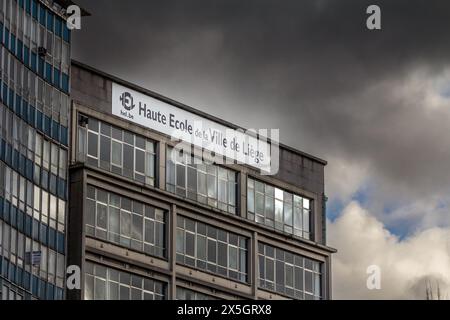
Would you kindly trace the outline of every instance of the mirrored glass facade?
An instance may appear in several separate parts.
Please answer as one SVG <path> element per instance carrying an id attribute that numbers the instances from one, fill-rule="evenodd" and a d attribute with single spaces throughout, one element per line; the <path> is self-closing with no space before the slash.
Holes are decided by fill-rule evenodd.
<path id="1" fill-rule="evenodd" d="M 68 183 L 68 135 L 69 117 L 70 31 L 67 27 L 64 18 L 59 13 L 37 0 L 0 0 L 0 7 L 0 134 L 1 138 L 0 157 L 0 285 L 2 299 L 64 299 L 66 252 L 65 242 L 66 234 Z"/>

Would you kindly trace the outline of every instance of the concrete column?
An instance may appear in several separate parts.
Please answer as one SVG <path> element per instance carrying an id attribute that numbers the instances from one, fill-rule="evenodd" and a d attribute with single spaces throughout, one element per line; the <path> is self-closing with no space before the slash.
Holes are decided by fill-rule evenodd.
<path id="1" fill-rule="evenodd" d="M 237 200 L 238 201 L 237 205 L 240 207 L 240 211 L 239 215 L 244 218 L 248 217 L 247 216 L 247 187 L 246 189 L 247 183 L 246 184 L 247 179 L 247 175 L 244 173 L 239 174 L 239 178 L 238 182 L 240 187 L 240 191 L 239 196 Z"/>
<path id="2" fill-rule="evenodd" d="M 258 278 L 259 270 L 258 248 L 258 233 L 254 230 L 252 237 L 250 252 L 251 256 L 251 268 L 248 269 L 251 270 L 250 278 L 251 276 L 252 293 L 255 300 L 257 299 Z"/>
<path id="3" fill-rule="evenodd" d="M 156 171 L 158 181 L 159 189 L 164 190 L 166 189 L 165 174 L 166 170 L 165 165 L 166 167 L 166 143 L 162 141 L 160 141 L 158 145 L 157 152 L 157 157 L 158 161 L 157 168 L 157 173 Z"/>
<path id="4" fill-rule="evenodd" d="M 177 215 L 177 209 L 175 204 L 172 204 L 171 209 L 169 221 L 169 228 L 168 232 L 169 236 L 168 247 L 168 254 L 171 273 L 171 279 L 169 287 L 169 298 L 174 300 L 176 297 L 176 237 Z"/>

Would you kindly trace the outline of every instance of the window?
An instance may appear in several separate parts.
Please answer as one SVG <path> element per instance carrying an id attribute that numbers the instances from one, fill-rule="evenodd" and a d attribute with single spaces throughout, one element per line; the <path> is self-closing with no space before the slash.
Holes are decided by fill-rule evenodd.
<path id="1" fill-rule="evenodd" d="M 307 239 L 311 239 L 310 227 L 312 214 L 311 209 L 311 200 L 292 193 L 287 192 L 280 189 L 248 177 L 247 182 L 247 218 L 256 222 L 273 228 L 278 231 L 287 233 Z"/>
<path id="2" fill-rule="evenodd" d="M 199 292 L 188 289 L 181 287 L 177 287 L 176 290 L 176 299 L 179 300 L 217 300 L 215 297 Z"/>
<path id="3" fill-rule="evenodd" d="M 143 277 L 138 275 L 122 271 L 89 262 L 85 262 L 85 283 L 84 300 L 162 300 L 167 298 L 167 284 L 161 281 Z"/>
<path id="4" fill-rule="evenodd" d="M 79 115 L 77 159 L 111 172 L 124 176 L 149 185 L 154 185 L 155 181 L 155 142 L 149 140 L 135 134 L 109 125 L 93 118 L 88 119 L 87 126 L 83 122 L 86 117 Z"/>
<path id="5" fill-rule="evenodd" d="M 242 236 L 195 221 L 178 215 L 177 220 L 177 241 L 176 245 L 177 251 L 176 257 L 178 263 L 186 265 L 210 272 L 235 280 L 243 282 L 247 282 L 247 245 L 248 239 Z"/>
<path id="6" fill-rule="evenodd" d="M 214 165 L 194 164 L 196 160 L 189 155 L 184 154 L 176 155 L 174 149 L 170 147 L 167 149 L 166 176 L 166 189 L 171 192 L 183 197 L 214 207 L 229 213 L 236 214 L 237 173 L 235 171 Z M 175 162 L 172 160 L 176 158 Z"/>
<path id="7" fill-rule="evenodd" d="M 127 247 L 147 254 L 161 257 L 165 257 L 165 226 L 166 212 L 160 209 L 92 186 L 88 186 L 86 204 L 85 223 L 87 235 L 95 237 Z"/>
<path id="8" fill-rule="evenodd" d="M 322 264 L 317 261 L 273 247 L 259 242 L 258 254 L 259 264 L 259 288 L 266 289 L 272 291 L 297 299 L 322 299 L 321 282 L 322 274 L 321 272 Z"/>

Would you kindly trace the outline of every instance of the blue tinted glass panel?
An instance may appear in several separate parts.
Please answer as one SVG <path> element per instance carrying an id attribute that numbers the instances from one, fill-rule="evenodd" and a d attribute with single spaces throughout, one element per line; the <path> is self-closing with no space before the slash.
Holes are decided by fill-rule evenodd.
<path id="1" fill-rule="evenodd" d="M 47 14 L 47 29 L 48 29 L 53 32 L 54 28 L 54 16 L 52 12 L 51 14 L 50 10 Z"/>
<path id="2" fill-rule="evenodd" d="M 32 0 L 32 14 L 35 19 L 37 19 L 38 11 L 38 5 L 36 0 Z"/>
<path id="3" fill-rule="evenodd" d="M 15 38 L 14 34 L 11 33 L 11 39 L 10 48 L 11 52 L 14 52 L 12 53 L 16 54 L 16 36 Z"/>
<path id="4" fill-rule="evenodd" d="M 67 146 L 68 144 L 68 129 L 66 127 L 62 126 L 61 127 L 61 143 L 62 143 Z"/>
<path id="5" fill-rule="evenodd" d="M 53 120 L 52 125 L 52 138 L 56 139 L 54 140 L 59 140 L 59 125 L 57 121 Z"/>
<path id="6" fill-rule="evenodd" d="M 36 72 L 37 71 L 36 67 L 37 69 L 36 63 L 37 57 L 36 53 L 32 52 L 31 55 L 31 67 L 32 71 Z"/>
<path id="7" fill-rule="evenodd" d="M 26 45 L 24 48 L 24 62 L 26 66 L 27 66 L 31 65 L 29 63 L 29 49 Z"/>
<path id="8" fill-rule="evenodd" d="M 45 78 L 47 81 L 51 82 L 52 76 L 52 65 L 48 63 L 45 63 L 46 72 L 45 73 Z"/>
<path id="9" fill-rule="evenodd" d="M 70 43 L 70 33 L 71 33 L 69 29 L 68 30 L 67 25 L 64 24 L 63 27 L 63 38 L 65 41 Z"/>
<path id="10" fill-rule="evenodd" d="M 67 74 L 63 73 L 62 74 L 62 90 L 67 93 L 69 92 L 69 76 Z"/>
<path id="11" fill-rule="evenodd" d="M 23 54 L 23 45 L 22 41 L 18 40 L 17 47 L 17 56 L 19 60 L 22 60 Z"/>
<path id="12" fill-rule="evenodd" d="M 31 0 L 26 0 L 26 1 L 25 5 L 26 3 L 25 9 L 26 7 L 26 12 L 29 14 L 31 14 Z"/>
<path id="13" fill-rule="evenodd" d="M 54 68 L 54 70 L 53 75 L 54 73 L 53 80 L 53 84 L 57 87 L 59 88 L 60 86 L 60 71 L 56 68 Z"/>
<path id="14" fill-rule="evenodd" d="M 5 42 L 4 40 L 5 46 L 9 49 L 10 49 L 9 44 L 9 31 L 6 27 L 5 30 Z"/>
<path id="15" fill-rule="evenodd" d="M 39 21 L 41 25 L 45 26 L 46 16 L 46 10 L 44 6 L 43 5 L 39 5 Z"/>
<path id="16" fill-rule="evenodd" d="M 57 17 L 55 19 L 55 32 L 56 36 L 61 37 L 62 33 L 62 23 L 63 25 L 61 18 Z"/>

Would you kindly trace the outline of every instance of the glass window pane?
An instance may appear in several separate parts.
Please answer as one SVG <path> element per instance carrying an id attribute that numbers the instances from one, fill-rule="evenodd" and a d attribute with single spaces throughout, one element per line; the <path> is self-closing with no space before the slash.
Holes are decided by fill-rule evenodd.
<path id="1" fill-rule="evenodd" d="M 145 152 L 138 149 L 135 149 L 136 153 L 135 165 L 135 169 L 136 171 L 141 173 L 145 173 Z"/>
<path id="2" fill-rule="evenodd" d="M 207 192 L 206 174 L 201 172 L 198 172 L 198 193 L 202 195 L 206 195 L 207 193 Z"/>
<path id="3" fill-rule="evenodd" d="M 132 174 L 132 173 L 134 169 L 134 156 L 133 147 L 130 146 L 126 144 L 124 144 L 123 147 L 123 165 L 124 169 L 127 169 L 127 172 L 124 172 L 125 175 Z"/>
<path id="4" fill-rule="evenodd" d="M 254 204 L 254 191 L 251 189 L 249 189 L 247 195 L 247 201 L 248 211 L 253 213 L 255 211 Z"/>
<path id="5" fill-rule="evenodd" d="M 308 210 L 304 210 L 303 213 L 303 228 L 305 232 L 309 232 L 310 230 L 310 224 L 309 217 L 310 215 Z"/>
<path id="6" fill-rule="evenodd" d="M 284 207 L 284 223 L 287 225 L 292 226 L 292 205 L 290 204 L 285 204 Z"/>
<path id="7" fill-rule="evenodd" d="M 227 191 L 227 181 L 223 180 L 219 180 L 218 191 L 218 200 L 223 203 L 227 203 L 228 202 Z"/>
<path id="8" fill-rule="evenodd" d="M 154 221 L 147 219 L 145 219 L 145 242 L 147 242 L 153 244 L 154 244 Z"/>
<path id="9" fill-rule="evenodd" d="M 303 225 L 302 220 L 302 209 L 295 207 L 294 210 L 294 224 L 295 228 L 301 230 Z"/>
<path id="10" fill-rule="evenodd" d="M 131 233 L 131 214 L 128 212 L 122 210 L 121 212 L 121 216 L 120 225 L 121 233 L 123 236 L 130 237 Z"/>
<path id="11" fill-rule="evenodd" d="M 275 200 L 275 220 L 278 222 L 282 222 L 283 220 L 283 202 L 279 200 Z"/>
<path id="12" fill-rule="evenodd" d="M 273 260 L 266 258 L 266 279 L 270 281 L 274 281 L 274 260 Z"/>
<path id="13" fill-rule="evenodd" d="M 295 288 L 299 290 L 303 290 L 303 269 L 301 268 L 296 267 L 295 270 Z"/>
<path id="14" fill-rule="evenodd" d="M 255 211 L 257 214 L 264 215 L 264 195 L 259 193 L 256 193 L 256 209 Z"/>
<path id="15" fill-rule="evenodd" d="M 195 256 L 195 248 L 194 244 L 195 242 L 195 238 L 194 234 L 187 232 L 186 233 L 186 255 L 193 256 Z"/>
<path id="16" fill-rule="evenodd" d="M 187 168 L 188 172 L 188 189 L 194 192 L 197 192 L 197 173 L 195 168 L 189 167 Z"/>
<path id="17" fill-rule="evenodd" d="M 210 239 L 208 239 L 208 261 L 211 262 L 216 263 L 216 241 L 214 241 Z"/>
<path id="18" fill-rule="evenodd" d="M 142 222 L 143 217 L 140 215 L 133 214 L 132 217 L 133 221 L 132 226 L 132 235 L 134 239 L 138 240 L 142 240 L 142 234 L 143 224 L 143 220 Z"/>
<path id="19" fill-rule="evenodd" d="M 119 229 L 120 213 L 120 209 L 112 207 L 110 207 L 109 210 L 109 231 L 114 233 L 119 234 Z"/>
<path id="20" fill-rule="evenodd" d="M 94 298 L 94 277 L 91 275 L 86 274 L 85 277 L 85 290 L 84 299 L 87 300 L 93 300 Z"/>
<path id="21" fill-rule="evenodd" d="M 207 185 L 208 193 L 208 197 L 216 199 L 217 197 L 217 187 L 216 183 L 217 183 L 216 177 L 208 174 L 207 179 Z"/>
<path id="22" fill-rule="evenodd" d="M 227 262 L 228 258 L 227 251 L 227 246 L 226 244 L 222 242 L 218 242 L 218 263 L 220 266 L 227 267 Z"/>
<path id="23" fill-rule="evenodd" d="M 98 154 L 98 136 L 96 133 L 90 132 L 89 131 L 88 138 L 88 153 L 89 155 L 94 157 L 97 158 Z"/>
<path id="24" fill-rule="evenodd" d="M 106 281 L 102 279 L 96 277 L 95 280 L 95 294 L 94 299 L 97 300 L 102 300 L 106 299 Z"/>
<path id="25" fill-rule="evenodd" d="M 184 232 L 182 230 L 178 229 L 177 230 L 177 238 L 176 243 L 177 253 L 181 253 L 184 254 Z"/>
<path id="26" fill-rule="evenodd" d="M 101 136 L 100 147 L 100 159 L 103 163 L 105 165 L 109 165 L 110 160 L 111 146 L 111 142 L 109 137 Z"/>
<path id="27" fill-rule="evenodd" d="M 266 218 L 273 220 L 274 220 L 275 216 L 274 207 L 274 198 L 266 196 L 265 199 L 265 214 Z"/>
<path id="28" fill-rule="evenodd" d="M 185 188 L 186 184 L 185 179 L 185 173 L 186 168 L 185 166 L 181 164 L 177 164 L 176 167 L 176 176 L 177 186 L 184 188 Z"/>
<path id="29" fill-rule="evenodd" d="M 97 221 L 97 227 L 99 227 L 103 229 L 106 229 L 107 227 L 107 206 L 99 203 L 97 203 L 97 217 L 96 215 Z"/>
<path id="30" fill-rule="evenodd" d="M 95 217 L 96 205 L 95 201 L 90 199 L 86 199 L 86 215 L 85 213 L 86 224 L 93 226 L 95 226 Z"/>
<path id="31" fill-rule="evenodd" d="M 230 246 L 229 247 L 229 268 L 234 269 L 236 270 L 238 266 L 238 249 L 234 247 Z"/>
<path id="32" fill-rule="evenodd" d="M 312 272 L 308 271 L 305 270 L 305 291 L 310 292 L 312 292 L 313 288 L 313 276 Z"/>
<path id="33" fill-rule="evenodd" d="M 206 260 L 206 237 L 201 236 L 197 235 L 197 258 L 202 260 Z"/>

